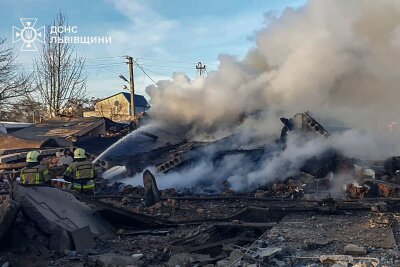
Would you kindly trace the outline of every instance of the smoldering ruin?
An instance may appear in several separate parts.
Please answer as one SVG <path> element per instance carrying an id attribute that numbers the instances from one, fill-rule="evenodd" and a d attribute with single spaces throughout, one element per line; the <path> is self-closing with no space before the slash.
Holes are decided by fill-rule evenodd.
<path id="1" fill-rule="evenodd" d="M 361 2 L 329 1 L 311 1 L 301 8 L 285 10 L 279 17 L 266 16 L 267 26 L 255 35 L 255 46 L 242 61 L 227 55 L 221 55 L 218 70 L 192 80 L 182 73 L 147 88 L 152 107 L 129 124 L 118 123 L 104 118 L 56 118 L 0 135 L 1 152 L 0 161 L 1 193 L 0 214 L 1 262 L 17 266 L 162 266 L 400 266 L 399 242 L 400 154 L 397 103 L 400 95 L 396 62 L 399 56 L 400 5 L 395 1 L 376 2 L 371 0 Z M 71 191 L 62 176 L 65 170 L 57 164 L 57 154 L 71 146 L 82 148 L 100 171 L 94 196 Z M 51 186 L 23 186 L 17 182 L 27 151 L 38 149 L 51 174 Z"/>

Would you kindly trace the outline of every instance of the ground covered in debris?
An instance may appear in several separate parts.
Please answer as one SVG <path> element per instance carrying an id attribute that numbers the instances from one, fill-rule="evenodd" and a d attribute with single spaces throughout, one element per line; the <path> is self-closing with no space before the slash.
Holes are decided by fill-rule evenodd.
<path id="1" fill-rule="evenodd" d="M 13 215 L 11 206 L 22 211 L 4 237 L 0 249 L 0 264 L 7 266 L 164 266 L 168 267 L 185 266 L 228 266 L 253 267 L 260 266 L 283 267 L 351 266 L 358 267 L 400 266 L 400 255 L 397 248 L 400 241 L 398 197 L 400 196 L 398 173 L 400 166 L 400 158 L 396 157 L 374 162 L 347 158 L 334 150 L 329 149 L 299 164 L 282 160 L 275 164 L 280 171 L 293 163 L 296 167 L 294 172 L 242 191 L 234 189 L 227 176 L 236 172 L 238 166 L 230 166 L 229 172 L 217 173 L 233 157 L 241 158 L 256 171 L 270 155 L 284 153 L 289 131 L 301 132 L 312 139 L 327 138 L 330 134 L 306 112 L 296 115 L 299 126 L 292 125 L 293 120 L 282 119 L 285 125 L 280 139 L 271 145 L 244 150 L 233 145 L 236 140 L 234 135 L 212 142 L 189 142 L 163 129 L 151 129 L 129 135 L 122 150 L 100 158 L 98 163 L 104 171 L 102 178 L 98 178 L 96 194 L 90 196 L 68 192 L 58 178 L 51 186 L 19 186 L 11 177 L 16 172 L 2 173 L 0 216 L 5 226 Z M 198 183 L 185 183 L 190 177 L 173 178 L 187 186 L 168 187 L 172 175 L 199 164 L 205 160 L 213 165 L 212 178 Z M 3 159 L 11 162 L 22 159 L 19 153 L 18 157 L 5 155 Z M 17 163 L 11 163 L 3 168 L 15 167 Z M 162 185 L 161 191 L 156 184 Z M 243 173 L 236 177 L 248 175 Z"/>
<path id="2" fill-rule="evenodd" d="M 382 266 L 399 266 L 400 260 L 396 241 L 400 235 L 398 231 L 398 213 L 384 210 L 393 205 L 384 206 L 383 210 L 376 209 L 382 202 L 359 202 L 337 203 L 335 212 L 321 208 L 324 204 L 298 200 L 275 201 L 255 200 L 243 204 L 246 200 L 227 200 L 221 195 L 222 200 L 176 200 L 175 205 L 181 205 L 185 215 L 194 220 L 180 221 L 169 225 L 163 221 L 158 221 L 157 218 L 167 218 L 156 213 L 172 215 L 180 209 L 169 209 L 168 199 L 147 209 L 145 221 L 154 218 L 158 226 L 148 227 L 145 222 L 140 226 L 131 227 L 120 225 L 115 236 L 96 237 L 96 245 L 91 249 L 83 251 L 70 250 L 56 251 L 49 250 L 50 238 L 35 227 L 36 226 L 20 214 L 7 237 L 11 241 L 0 255 L 0 263 L 8 263 L 12 266 L 172 266 L 323 266 L 330 266 L 334 263 L 344 264 L 336 266 L 376 266 L 377 261 Z M 219 208 L 212 211 L 219 212 L 223 218 L 223 210 L 234 210 L 235 216 L 222 220 L 217 216 L 211 217 L 198 215 L 207 214 L 207 206 Z M 186 206 L 192 208 L 192 213 L 186 210 Z M 364 261 L 363 265 L 357 265 L 360 261 Z M 118 210 L 120 205 L 114 205 Z"/>

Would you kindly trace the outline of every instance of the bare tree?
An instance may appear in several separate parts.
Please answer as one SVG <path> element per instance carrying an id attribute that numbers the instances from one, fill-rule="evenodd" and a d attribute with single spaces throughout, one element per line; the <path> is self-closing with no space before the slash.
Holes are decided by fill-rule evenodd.
<path id="1" fill-rule="evenodd" d="M 71 43 L 59 42 L 54 42 L 54 36 L 58 39 L 63 39 L 66 33 L 58 30 L 56 33 L 48 34 L 42 48 L 40 56 L 34 61 L 35 77 L 36 87 L 48 110 L 50 117 L 61 115 L 68 112 L 71 99 L 84 99 L 86 96 L 86 83 L 87 75 L 85 69 L 85 58 L 76 53 Z M 59 28 L 64 26 L 68 27 L 65 14 L 59 13 L 53 22 L 52 26 Z"/>
<path id="2" fill-rule="evenodd" d="M 99 116 L 104 117 L 110 118 L 112 120 L 117 120 L 122 118 L 120 117 L 123 117 L 128 116 L 129 108 L 129 106 L 122 102 L 121 104 L 119 101 L 112 102 L 114 101 L 98 101 L 100 102 L 96 104 L 96 110 L 99 115 Z"/>
<path id="3" fill-rule="evenodd" d="M 25 74 L 21 71 L 20 66 L 15 62 L 16 56 L 12 49 L 13 48 L 5 48 L 5 39 L 0 39 L 0 108 L 2 113 L 8 109 L 12 103 L 14 101 L 23 96 L 25 96 L 29 93 L 31 89 L 30 84 L 30 76 Z M 1 118 L 4 115 L 0 115 Z"/>
<path id="4" fill-rule="evenodd" d="M 22 97 L 12 105 L 10 107 L 8 111 L 4 114 L 3 119 L 9 121 L 26 122 L 30 122 L 34 123 L 39 122 L 46 117 L 46 112 L 45 108 L 43 104 L 33 99 L 31 96 L 27 95 L 27 96 Z"/>
<path id="5" fill-rule="evenodd" d="M 87 111 L 91 111 L 94 104 L 93 105 L 94 98 L 88 99 L 90 98 L 83 98 L 79 99 L 71 98 L 70 100 L 69 98 L 68 108 L 68 112 L 64 114 L 73 117 L 82 117 L 84 112 Z"/>

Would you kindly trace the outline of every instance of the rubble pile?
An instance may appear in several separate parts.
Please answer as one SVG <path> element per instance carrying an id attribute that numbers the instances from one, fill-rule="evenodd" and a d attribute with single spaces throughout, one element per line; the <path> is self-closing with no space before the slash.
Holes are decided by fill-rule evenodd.
<path id="1" fill-rule="evenodd" d="M 331 147 L 305 159 L 295 172 L 268 180 L 264 183 L 249 190 L 236 190 L 228 178 L 236 167 L 223 173 L 212 173 L 212 178 L 188 185 L 182 176 L 178 176 L 184 186 L 168 187 L 172 175 L 205 162 L 218 166 L 226 164 L 226 159 L 238 155 L 255 168 L 271 157 L 285 150 L 290 135 L 298 134 L 313 138 L 329 138 L 329 132 L 308 113 L 300 113 L 291 118 L 282 118 L 283 127 L 279 141 L 245 149 L 235 146 L 236 136 L 229 136 L 215 141 L 203 142 L 186 140 L 184 129 L 174 131 L 152 126 L 102 124 L 100 120 L 88 121 L 89 132 L 81 128 L 73 133 L 91 133 L 74 139 L 69 136 L 54 137 L 54 144 L 78 145 L 89 150 L 103 174 L 96 182 L 96 194 L 91 196 L 69 191 L 61 176 L 66 166 L 58 165 L 60 152 L 67 150 L 68 146 L 42 147 L 43 162 L 48 163 L 53 180 L 51 186 L 21 186 L 16 181 L 28 148 L 2 152 L 0 156 L 0 250 L 0 264 L 7 266 L 138 266 L 281 266 L 400 266 L 398 245 L 400 241 L 398 195 L 400 191 L 400 159 L 396 157 L 375 161 L 347 158 Z M 114 144 L 108 149 L 91 148 L 95 139 L 123 145 L 122 149 L 116 150 Z"/>

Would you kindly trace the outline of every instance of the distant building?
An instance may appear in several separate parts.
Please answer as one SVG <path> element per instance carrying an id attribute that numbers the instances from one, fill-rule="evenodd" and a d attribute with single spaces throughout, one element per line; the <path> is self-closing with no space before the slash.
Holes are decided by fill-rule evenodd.
<path id="1" fill-rule="evenodd" d="M 115 121 L 125 121 L 129 120 L 131 116 L 130 99 L 131 98 L 130 93 L 125 92 L 121 92 L 103 99 L 99 101 L 95 104 L 95 110 L 93 111 L 84 112 L 84 117 L 105 117 Z M 136 114 L 149 110 L 150 106 L 144 96 L 135 94 L 134 96 L 135 110 L 135 114 Z"/>

